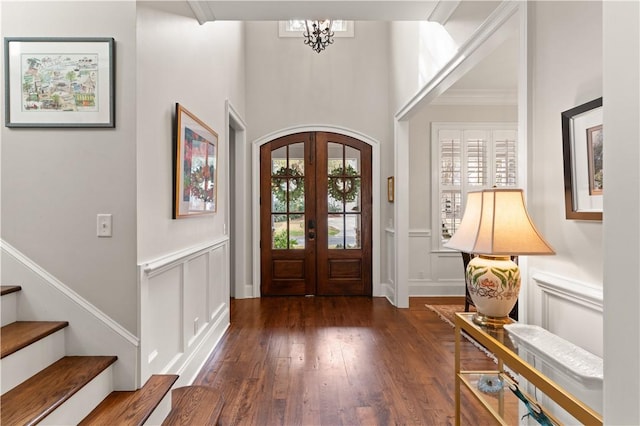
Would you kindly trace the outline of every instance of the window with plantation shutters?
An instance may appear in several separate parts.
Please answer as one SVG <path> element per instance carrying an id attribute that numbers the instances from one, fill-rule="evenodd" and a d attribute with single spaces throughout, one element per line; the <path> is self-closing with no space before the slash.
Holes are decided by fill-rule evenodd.
<path id="1" fill-rule="evenodd" d="M 437 241 L 435 249 L 440 250 L 456 231 L 461 221 L 468 192 L 495 187 L 516 187 L 518 183 L 517 133 L 515 124 L 509 123 L 432 123 L 432 132 L 433 167 L 434 173 L 433 203 L 434 230 L 439 229 L 439 238 L 433 238 Z"/>

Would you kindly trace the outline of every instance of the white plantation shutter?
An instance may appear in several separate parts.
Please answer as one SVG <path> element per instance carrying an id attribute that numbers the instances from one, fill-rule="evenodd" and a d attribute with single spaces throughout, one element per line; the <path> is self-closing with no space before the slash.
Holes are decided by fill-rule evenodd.
<path id="1" fill-rule="evenodd" d="M 481 187 L 486 186 L 489 179 L 489 164 L 488 147 L 487 132 L 474 130 L 465 130 L 464 133 L 466 152 L 466 167 L 467 185 L 475 187 Z"/>
<path id="2" fill-rule="evenodd" d="M 495 169 L 495 185 L 499 187 L 511 187 L 516 186 L 517 178 L 517 144 L 515 131 L 494 131 Z"/>
<path id="3" fill-rule="evenodd" d="M 437 182 L 434 181 L 434 224 L 434 230 L 437 229 L 441 237 L 433 240 L 438 241 L 436 249 L 443 249 L 442 245 L 456 232 L 461 221 L 468 192 L 494 187 L 516 187 L 518 172 L 517 132 L 515 124 L 507 123 L 492 124 L 483 123 L 460 124 L 456 123 L 432 123 L 432 139 L 434 143 L 433 158 L 433 166 L 437 173 Z"/>

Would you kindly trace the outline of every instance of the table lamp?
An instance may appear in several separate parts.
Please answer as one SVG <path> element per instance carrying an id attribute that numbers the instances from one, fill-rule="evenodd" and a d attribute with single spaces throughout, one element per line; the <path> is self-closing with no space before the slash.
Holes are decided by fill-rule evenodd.
<path id="1" fill-rule="evenodd" d="M 450 248 L 478 255 L 469 262 L 466 272 L 469 293 L 477 311 L 472 320 L 477 324 L 498 328 L 509 322 L 508 314 L 516 303 L 521 285 L 520 271 L 518 265 L 511 260 L 511 255 L 529 255 L 556 254 L 536 229 L 526 210 L 522 189 L 495 189 L 469 192 L 463 217 L 457 231 L 444 246 Z"/>

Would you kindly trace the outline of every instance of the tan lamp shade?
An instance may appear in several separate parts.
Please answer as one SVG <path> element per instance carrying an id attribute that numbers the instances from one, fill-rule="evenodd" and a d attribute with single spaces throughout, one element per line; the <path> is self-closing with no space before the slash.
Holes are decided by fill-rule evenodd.
<path id="1" fill-rule="evenodd" d="M 522 189 L 495 189 L 469 192 L 465 211 L 459 227 L 452 237 L 444 246 L 470 253 L 490 255 L 521 255 L 554 254 L 553 250 L 537 231 L 526 210 Z"/>

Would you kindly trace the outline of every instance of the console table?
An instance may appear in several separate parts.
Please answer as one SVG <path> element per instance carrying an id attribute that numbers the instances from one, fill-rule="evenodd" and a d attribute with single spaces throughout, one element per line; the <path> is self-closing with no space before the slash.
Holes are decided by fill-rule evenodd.
<path id="1" fill-rule="evenodd" d="M 461 400 L 461 389 L 464 385 L 470 392 L 499 423 L 505 425 L 509 424 L 504 417 L 504 406 L 505 398 L 514 396 L 508 386 L 515 386 L 531 407 L 542 412 L 549 420 L 551 424 L 562 424 L 555 417 L 548 412 L 532 397 L 519 387 L 517 381 L 504 372 L 506 368 L 520 376 L 553 401 L 581 423 L 588 425 L 602 425 L 603 421 L 600 415 L 547 377 L 520 357 L 515 346 L 506 330 L 483 327 L 475 324 L 472 320 L 473 313 L 456 313 L 455 320 L 455 396 L 456 426 L 460 426 L 461 416 L 460 410 Z M 497 368 L 493 371 L 467 371 L 461 369 L 461 359 L 460 352 L 462 331 L 497 357 Z M 500 390 L 480 391 L 477 382 L 497 377 L 504 384 Z"/>

